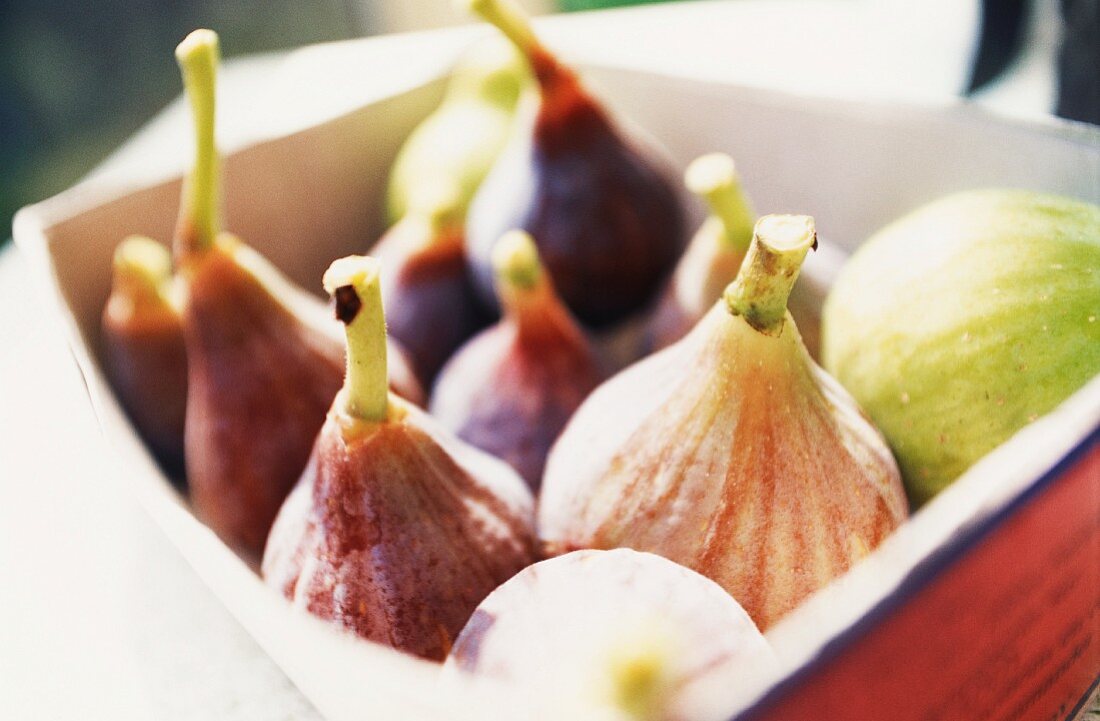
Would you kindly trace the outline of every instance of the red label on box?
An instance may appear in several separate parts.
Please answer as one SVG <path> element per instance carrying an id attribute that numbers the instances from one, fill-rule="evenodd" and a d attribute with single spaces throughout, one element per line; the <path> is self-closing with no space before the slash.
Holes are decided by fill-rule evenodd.
<path id="1" fill-rule="evenodd" d="M 851 721 L 1060 721 L 1073 714 L 1100 672 L 1100 441 L 1096 432 L 1087 442 L 1004 512 L 946 549 L 947 558 L 934 559 L 908 579 L 888 610 L 876 609 L 863 634 L 830 648 L 800 676 L 783 685 L 741 719 L 759 721 L 843 720 Z"/>

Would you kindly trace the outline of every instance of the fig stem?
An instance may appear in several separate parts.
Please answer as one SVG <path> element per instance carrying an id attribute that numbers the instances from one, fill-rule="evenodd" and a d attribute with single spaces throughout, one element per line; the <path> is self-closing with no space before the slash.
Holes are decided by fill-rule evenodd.
<path id="1" fill-rule="evenodd" d="M 533 31 L 529 19 L 522 9 L 511 0 L 458 0 L 459 6 L 477 15 L 499 29 L 530 61 L 541 46 Z"/>
<path id="2" fill-rule="evenodd" d="M 503 302 L 511 292 L 532 290 L 536 288 L 542 276 L 542 269 L 534 240 L 527 232 L 520 230 L 513 230 L 504 234 L 495 244 L 491 253 L 491 261 L 498 287 Z"/>
<path id="3" fill-rule="evenodd" d="M 171 261 L 170 254 L 164 246 L 152 239 L 144 236 L 133 235 L 127 237 L 117 246 L 113 258 L 113 266 L 115 278 L 148 289 L 159 295 L 162 287 L 171 277 Z"/>
<path id="4" fill-rule="evenodd" d="M 218 35 L 210 29 L 199 29 L 190 33 L 176 48 L 176 55 L 192 114 L 195 143 L 194 163 L 185 182 L 175 240 L 177 258 L 211 248 L 219 231 L 219 160 L 215 141 L 216 77 L 220 54 Z"/>
<path id="5" fill-rule="evenodd" d="M 387 367 L 386 333 L 380 285 L 380 263 L 376 259 L 365 256 L 350 256 L 334 261 L 323 276 L 324 288 L 334 297 L 336 317 L 345 324 L 347 372 L 342 395 L 342 410 L 346 415 L 363 421 L 380 422 L 387 419 L 389 409 Z"/>
<path id="6" fill-rule="evenodd" d="M 788 298 L 798 277 L 802 263 L 809 250 L 817 245 L 814 220 L 811 216 L 788 215 L 767 215 L 757 221 L 752 242 L 737 278 L 728 286 L 724 294 L 724 299 L 731 314 L 743 317 L 750 326 L 766 335 L 780 335 L 785 321 Z"/>
<path id="7" fill-rule="evenodd" d="M 413 204 L 407 209 L 409 214 L 421 217 L 435 233 L 459 226 L 463 223 L 465 214 L 460 193 L 455 183 L 437 178 L 427 182 L 416 195 Z"/>
<path id="8" fill-rule="evenodd" d="M 711 153 L 696 158 L 685 171 L 685 184 L 689 190 L 702 198 L 708 205 L 712 216 L 722 224 L 723 230 L 721 237 L 730 250 L 743 253 L 748 249 L 753 237 L 754 213 L 744 193 L 734 162 L 730 156 L 723 153 Z"/>

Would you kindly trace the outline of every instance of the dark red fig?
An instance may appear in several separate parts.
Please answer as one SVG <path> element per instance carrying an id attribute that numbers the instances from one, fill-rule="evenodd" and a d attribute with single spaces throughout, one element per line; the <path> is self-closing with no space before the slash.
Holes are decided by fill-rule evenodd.
<path id="1" fill-rule="evenodd" d="M 500 691 L 513 690 L 515 701 L 526 705 L 514 710 L 513 718 L 673 721 L 726 721 L 745 693 L 775 670 L 776 662 L 767 642 L 742 608 L 715 583 L 690 570 L 658 556 L 625 549 L 606 551 L 579 551 L 530 566 L 483 600 L 458 638 L 445 665 L 445 678 L 485 685 L 496 682 Z"/>
<path id="2" fill-rule="evenodd" d="M 333 322 L 317 317 L 324 307 L 287 281 L 270 263 L 234 236 L 219 230 L 218 158 L 214 141 L 214 92 L 219 40 L 211 30 L 196 30 L 181 43 L 176 52 L 192 107 L 196 134 L 196 162 L 185 184 L 174 252 L 183 290 L 182 318 L 188 361 L 188 392 L 185 437 L 185 451 L 192 502 L 198 515 L 248 562 L 258 562 L 274 517 L 304 467 L 333 395 L 340 388 L 344 365 L 342 344 L 330 331 Z"/>
<path id="3" fill-rule="evenodd" d="M 684 220 L 677 193 L 659 166 L 637 142 L 627 137 L 595 99 L 584 89 L 576 75 L 539 43 L 522 12 L 509 0 L 464 0 L 464 5 L 498 27 L 526 57 L 537 80 L 540 101 L 526 127 L 517 127 L 509 144 L 476 195 L 467 222 L 467 248 L 480 295 L 489 303 L 492 299 L 491 247 L 503 233 L 519 227 L 535 237 L 542 260 L 562 298 L 577 318 L 591 327 L 604 328 L 638 311 L 652 299 L 684 248 Z"/>
<path id="4" fill-rule="evenodd" d="M 441 660 L 478 603 L 500 584 L 534 561 L 533 499 L 520 478 L 504 464 L 451 436 L 423 412 L 387 390 L 385 328 L 379 284 L 379 265 L 374 259 L 354 256 L 336 261 L 325 275 L 325 284 L 336 300 L 337 314 L 347 326 L 347 379 L 333 403 L 305 471 L 273 527 L 263 562 L 263 578 L 299 606 L 357 635 L 429 659 Z"/>
<path id="5" fill-rule="evenodd" d="M 908 509 L 897 466 L 882 438 L 843 389 L 810 359 L 786 305 L 805 255 L 816 242 L 813 219 L 803 216 L 766 216 L 757 221 L 755 236 L 737 278 L 708 313 L 685 338 L 618 374 L 595 390 L 573 417 L 549 455 L 539 504 L 538 529 L 546 551 L 551 554 L 582 548 L 626 547 L 657 553 L 709 577 L 727 590 L 765 631 L 805 598 L 864 557 L 906 519 Z"/>
<path id="6" fill-rule="evenodd" d="M 383 275 L 383 302 L 387 311 L 388 331 L 407 352 L 422 386 L 428 389 L 443 365 L 459 346 L 488 322 L 479 305 L 465 263 L 463 215 L 452 199 L 440 198 L 434 207 L 413 209 L 387 232 L 371 252 L 381 262 Z"/>
<path id="7" fill-rule="evenodd" d="M 685 183 L 689 190 L 704 198 L 711 213 L 696 233 L 677 266 L 646 328 L 641 355 L 646 355 L 669 345 L 686 335 L 722 295 L 725 288 L 734 279 L 752 240 L 755 216 L 743 193 L 733 160 L 723 153 L 713 153 L 696 158 L 685 171 Z"/>
<path id="8" fill-rule="evenodd" d="M 106 373 L 123 406 L 141 436 L 168 471 L 174 474 L 182 473 L 184 426 L 187 391 L 187 362 L 179 311 L 170 296 L 171 258 L 166 247 L 148 238 L 132 235 L 121 242 L 114 253 L 112 290 L 102 315 Z"/>
<path id="9" fill-rule="evenodd" d="M 494 250 L 492 259 L 503 316 L 500 322 L 471 339 L 446 365 L 432 394 L 431 411 L 441 424 L 466 441 L 510 463 L 536 492 L 550 447 L 583 399 L 605 378 L 599 362 L 586 337 L 557 296 L 549 278 L 540 265 L 534 240 L 522 231 L 514 231 L 501 238 Z"/>

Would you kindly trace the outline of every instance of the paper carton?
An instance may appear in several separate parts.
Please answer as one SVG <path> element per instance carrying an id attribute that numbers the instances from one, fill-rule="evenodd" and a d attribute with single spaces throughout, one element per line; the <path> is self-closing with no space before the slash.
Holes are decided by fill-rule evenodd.
<path id="1" fill-rule="evenodd" d="M 768 634 L 782 665 L 778 676 L 731 690 L 720 702 L 739 709 L 737 720 L 854 719 L 908 721 L 1066 719 L 1078 713 L 1100 670 L 1100 378 L 999 448 L 923 509 L 857 568 L 811 599 Z M 588 65 L 584 75 L 612 107 L 662 142 L 679 168 L 700 153 L 723 149 L 733 155 L 758 212 L 801 212 L 815 216 L 825 250 L 808 260 L 797 293 L 809 325 L 842 257 L 885 222 L 950 191 L 986 186 L 1031 188 L 1100 203 L 1100 130 L 1066 123 L 1006 121 L 965 105 L 905 106 L 818 100 L 629 68 Z M 291 608 L 253 574 L 197 520 L 142 446 L 103 378 L 98 323 L 108 291 L 112 251 L 120 239 L 133 232 L 169 239 L 180 193 L 178 166 L 98 177 L 18 214 L 14 232 L 63 322 L 108 443 L 117 451 L 119 475 L 208 584 L 327 718 L 342 721 L 366 719 L 526 718 L 527 712 L 503 695 L 480 699 L 436 686 L 437 667 L 374 645 L 345 638 Z M 381 196 L 388 167 L 409 129 L 439 101 L 442 71 L 422 72 L 363 104 L 344 98 L 309 105 L 313 115 L 303 122 L 301 97 L 283 89 L 278 98 L 296 124 L 241 133 L 225 148 L 227 225 L 305 287 L 319 291 L 321 272 L 334 257 L 366 250 L 381 232 Z M 349 50 L 339 46 L 309 54 L 309 64 L 292 64 L 299 90 L 347 68 Z"/>

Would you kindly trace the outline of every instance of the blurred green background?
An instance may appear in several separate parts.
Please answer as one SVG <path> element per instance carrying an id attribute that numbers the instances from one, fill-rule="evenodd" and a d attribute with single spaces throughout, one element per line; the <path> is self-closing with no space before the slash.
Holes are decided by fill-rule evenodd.
<path id="1" fill-rule="evenodd" d="M 364 19 L 345 0 L 199 0 L 100 0 L 90 3 L 75 3 L 70 0 L 0 0 L 0 243 L 10 235 L 10 218 L 20 206 L 48 197 L 71 185 L 180 92 L 179 76 L 171 50 L 186 33 L 198 26 L 216 27 L 233 53 L 266 51 L 320 41 L 352 37 L 362 33 Z"/>

